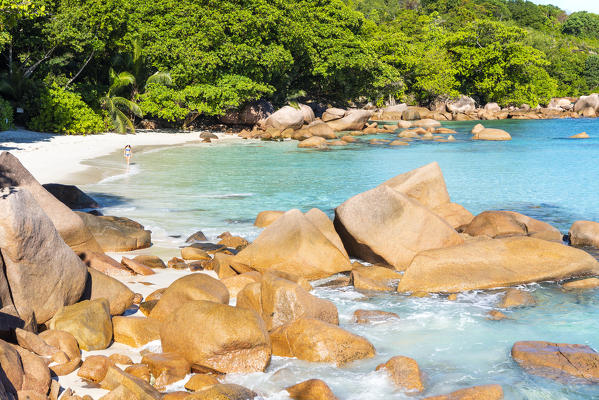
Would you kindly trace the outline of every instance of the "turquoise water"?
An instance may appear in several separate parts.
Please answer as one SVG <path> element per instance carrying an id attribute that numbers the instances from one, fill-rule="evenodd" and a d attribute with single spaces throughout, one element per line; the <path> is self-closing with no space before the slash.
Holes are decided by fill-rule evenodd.
<path id="1" fill-rule="evenodd" d="M 391 177 L 433 161 L 440 162 L 452 200 L 463 205 L 475 214 L 488 209 L 506 209 L 518 211 L 553 224 L 566 234 L 571 223 L 578 219 L 599 220 L 599 120 L 547 120 L 543 121 L 489 121 L 484 125 L 506 129 L 514 139 L 509 142 L 482 142 L 469 140 L 472 122 L 443 124 L 458 131 L 455 143 L 412 142 L 410 146 L 393 147 L 367 144 L 369 137 L 359 138 L 364 142 L 326 151 L 298 149 L 296 141 L 279 143 L 248 141 L 169 148 L 136 153 L 134 163 L 127 172 L 121 160 L 105 160 L 107 167 L 119 169 L 121 174 L 83 187 L 105 206 L 104 213 L 128 216 L 143 223 L 153 231 L 153 241 L 160 247 L 178 247 L 189 234 L 201 228 L 210 239 L 226 230 L 253 240 L 260 232 L 251 225 L 257 213 L 263 210 L 318 207 L 331 215 L 334 208 L 352 195 L 371 188 Z M 599 350 L 599 291 L 565 293 L 555 284 L 528 285 L 539 302 L 538 306 L 509 312 L 510 320 L 488 321 L 485 314 L 498 302 L 499 293 L 463 293 L 455 303 L 442 298 L 408 298 L 398 294 L 362 294 L 350 289 L 316 289 L 314 293 L 336 303 L 343 327 L 368 338 L 377 348 L 376 359 L 358 362 L 342 369 L 276 357 L 266 373 L 247 376 L 230 376 L 226 379 L 254 388 L 271 399 L 286 399 L 282 388 L 308 378 L 323 378 L 341 399 L 394 399 L 413 398 L 393 389 L 384 374 L 374 371 L 375 367 L 395 355 L 407 355 L 417 360 L 425 377 L 426 396 L 434 395 L 478 384 L 501 383 L 508 399 L 580 399 L 599 398 L 599 389 L 592 386 L 564 385 L 526 374 L 515 365 L 509 354 L 511 346 L 517 340 L 542 340 L 587 344 Z M 401 316 L 399 321 L 371 326 L 357 326 L 351 322 L 351 314 L 357 308 L 392 310 Z M 586 140 L 566 139 L 570 135 L 585 131 L 593 138 Z M 380 138 L 393 139 L 394 135 L 376 135 Z"/>

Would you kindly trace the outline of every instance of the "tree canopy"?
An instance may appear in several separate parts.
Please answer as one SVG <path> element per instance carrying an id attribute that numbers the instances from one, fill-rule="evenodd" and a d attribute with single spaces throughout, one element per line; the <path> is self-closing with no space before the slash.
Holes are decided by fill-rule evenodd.
<path id="1" fill-rule="evenodd" d="M 472 96 L 481 104 L 492 101 L 505 105 L 546 103 L 552 96 L 574 96 L 588 93 L 599 86 L 599 16 L 588 12 L 567 13 L 554 6 L 543 6 L 521 0 L 246 0 L 0 0 L 0 96 L 25 111 L 17 116 L 17 122 L 38 129 L 56 129 L 42 126 L 51 104 L 72 105 L 84 103 L 91 120 L 73 126 L 98 127 L 97 118 L 104 120 L 104 126 L 122 130 L 128 124 L 122 117 L 136 124 L 142 115 L 178 127 L 186 126 L 195 118 L 221 115 L 254 99 L 267 99 L 277 106 L 301 94 L 302 99 L 343 106 L 371 102 L 378 105 L 390 99 L 426 105 L 439 97 Z M 114 94 L 114 75 L 125 74 L 135 79 Z M 110 107 L 113 98 L 124 107 Z M 64 113 L 85 119 L 81 112 Z"/>

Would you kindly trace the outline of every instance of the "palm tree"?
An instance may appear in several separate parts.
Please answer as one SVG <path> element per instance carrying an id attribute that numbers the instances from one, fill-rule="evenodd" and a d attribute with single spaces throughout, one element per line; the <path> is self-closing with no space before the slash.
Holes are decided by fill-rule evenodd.
<path id="1" fill-rule="evenodd" d="M 134 75 L 128 72 L 123 72 L 116 74 L 114 70 L 110 69 L 111 86 L 106 94 L 101 100 L 102 106 L 108 113 L 118 133 L 127 133 L 128 128 L 132 133 L 136 133 L 133 123 L 126 113 L 132 114 L 142 119 L 143 115 L 141 108 L 132 101 L 117 95 L 119 91 L 129 86 L 134 86 L 136 81 Z"/>
<path id="2" fill-rule="evenodd" d="M 120 65 L 125 70 L 131 71 L 131 73 L 135 79 L 134 83 L 132 85 L 132 99 L 141 92 L 141 89 L 145 90 L 149 84 L 154 83 L 169 86 L 173 84 L 173 82 L 169 72 L 158 71 L 150 75 L 144 59 L 142 55 L 142 47 L 140 38 L 137 38 L 132 41 L 132 52 L 125 55 L 117 55 L 113 62 L 114 65 Z"/>

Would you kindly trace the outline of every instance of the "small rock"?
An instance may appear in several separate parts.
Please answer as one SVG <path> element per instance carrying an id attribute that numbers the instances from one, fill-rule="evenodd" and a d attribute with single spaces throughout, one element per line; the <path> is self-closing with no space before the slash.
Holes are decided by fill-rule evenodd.
<path id="1" fill-rule="evenodd" d="M 50 320 L 49 325 L 51 329 L 61 330 L 69 332 L 76 338 L 80 348 L 87 351 L 104 349 L 108 347 L 112 339 L 112 326 L 108 301 L 103 298 L 93 300 L 86 300 L 73 305 L 64 307 Z"/>
<path id="2" fill-rule="evenodd" d="M 156 378 L 155 386 L 161 388 L 167 385 L 178 381 L 184 378 L 190 371 L 190 365 L 184 357 L 176 353 L 168 352 L 162 353 L 148 353 L 142 356 L 141 363 L 149 366 L 151 374 Z"/>
<path id="3" fill-rule="evenodd" d="M 121 264 L 125 266 L 133 271 L 137 274 L 144 275 L 152 275 L 156 273 L 150 268 L 145 265 L 144 265 L 126 257 L 122 257 Z"/>
<path id="4" fill-rule="evenodd" d="M 392 320 L 399 320 L 400 318 L 396 313 L 376 310 L 363 310 L 359 309 L 354 312 L 353 316 L 356 323 L 361 324 L 368 324 L 373 323 L 384 322 Z"/>
<path id="5" fill-rule="evenodd" d="M 138 363 L 140 364 L 134 364 L 130 366 L 125 369 L 125 372 L 142 380 L 149 383 L 151 379 L 151 375 L 149 367 L 145 364 L 144 364 Z"/>
<path id="6" fill-rule="evenodd" d="M 164 263 L 160 257 L 151 255 L 140 255 L 133 258 L 134 261 L 140 264 L 142 264 L 150 268 L 166 268 L 166 264 Z"/>
<path id="7" fill-rule="evenodd" d="M 185 388 L 191 391 L 195 392 L 207 389 L 219 383 L 215 376 L 206 374 L 194 374 L 187 382 L 185 385 Z"/>
<path id="8" fill-rule="evenodd" d="M 202 231 L 198 231 L 186 238 L 186 243 L 190 243 L 198 241 L 206 241 L 208 240 Z"/>
<path id="9" fill-rule="evenodd" d="M 337 398 L 327 384 L 323 381 L 319 379 L 311 379 L 289 387 L 285 389 L 289 394 L 290 397 L 295 400 L 337 400 Z"/>
<path id="10" fill-rule="evenodd" d="M 416 361 L 408 357 L 402 356 L 395 356 L 385 363 L 377 366 L 376 370 L 385 369 L 390 376 L 397 387 L 408 392 L 412 392 L 419 393 L 423 391 L 424 387 L 422 383 L 420 370 Z"/>
<path id="11" fill-rule="evenodd" d="M 181 259 L 176 257 L 171 258 L 167 263 L 167 268 L 180 269 L 185 269 L 188 267 L 184 260 Z"/>
<path id="12" fill-rule="evenodd" d="M 579 139 L 586 139 L 590 137 L 586 132 L 581 132 L 581 133 L 570 136 L 570 138 Z"/>
<path id="13" fill-rule="evenodd" d="M 588 278 L 586 279 L 571 281 L 563 284 L 562 287 L 566 290 L 578 290 L 593 289 L 599 287 L 599 278 Z"/>
<path id="14" fill-rule="evenodd" d="M 77 376 L 89 381 L 96 383 L 98 383 L 104 379 L 107 372 L 109 366 L 114 366 L 114 364 L 108 357 L 101 355 L 93 355 L 87 357 L 83 362 L 77 373 Z"/>
<path id="15" fill-rule="evenodd" d="M 532 306 L 536 305 L 536 301 L 530 292 L 525 291 L 518 289 L 511 288 L 506 291 L 500 302 L 498 306 L 500 308 L 511 308 Z"/>
<path id="16" fill-rule="evenodd" d="M 492 310 L 488 312 L 488 319 L 491 320 L 502 320 L 507 318 L 507 316 L 503 313 L 500 311 L 496 310 Z"/>
<path id="17" fill-rule="evenodd" d="M 205 251 L 194 247 L 186 247 L 181 250 L 181 255 L 184 260 L 192 260 L 196 261 L 199 260 L 209 260 L 212 258 Z M 180 265 L 180 263 L 174 263 L 174 265 Z M 169 267 L 174 268 L 170 266 L 170 260 L 169 263 Z"/>

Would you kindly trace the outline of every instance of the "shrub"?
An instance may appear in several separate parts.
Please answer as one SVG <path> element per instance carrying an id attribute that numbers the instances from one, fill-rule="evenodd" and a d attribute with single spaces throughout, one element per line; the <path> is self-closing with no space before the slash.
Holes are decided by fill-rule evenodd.
<path id="1" fill-rule="evenodd" d="M 11 104 L 6 100 L 0 97 L 0 131 L 9 130 L 13 125 L 13 108 Z"/>
<path id="2" fill-rule="evenodd" d="M 71 92 L 54 85 L 40 96 L 40 100 L 39 114 L 33 117 L 28 124 L 28 128 L 36 131 L 69 134 L 79 134 L 98 133 L 105 130 L 105 124 L 102 117 L 95 112 L 83 101 L 78 93 Z"/>

